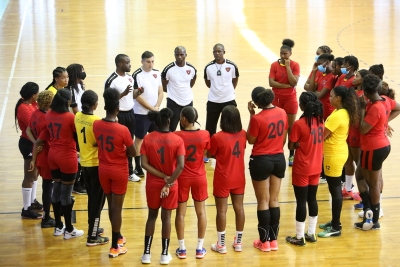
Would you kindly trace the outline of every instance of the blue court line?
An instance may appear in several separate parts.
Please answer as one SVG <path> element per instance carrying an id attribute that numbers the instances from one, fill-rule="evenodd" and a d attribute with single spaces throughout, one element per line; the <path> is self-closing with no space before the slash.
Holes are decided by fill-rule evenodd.
<path id="1" fill-rule="evenodd" d="M 1 20 L 6 9 L 8 5 L 9 1 L 10 0 L 0 0 L 0 20 Z"/>

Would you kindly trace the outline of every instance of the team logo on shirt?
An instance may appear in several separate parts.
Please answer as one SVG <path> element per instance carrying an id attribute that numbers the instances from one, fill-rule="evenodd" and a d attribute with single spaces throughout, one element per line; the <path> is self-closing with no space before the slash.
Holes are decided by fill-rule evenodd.
<path id="1" fill-rule="evenodd" d="M 231 68 L 230 67 L 226 67 L 228 68 L 225 68 L 227 72 L 229 72 Z"/>
<path id="2" fill-rule="evenodd" d="M 157 78 L 157 74 L 153 74 L 153 77 L 156 78 Z"/>
<path id="3" fill-rule="evenodd" d="M 186 70 L 186 72 L 189 76 L 191 72 L 191 70 Z"/>

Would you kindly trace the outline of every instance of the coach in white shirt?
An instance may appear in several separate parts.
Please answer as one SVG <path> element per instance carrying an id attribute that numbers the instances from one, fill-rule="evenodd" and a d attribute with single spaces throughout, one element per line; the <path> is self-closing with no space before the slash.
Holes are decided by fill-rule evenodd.
<path id="1" fill-rule="evenodd" d="M 135 125 L 135 145 L 137 153 L 135 157 L 136 171 L 137 175 L 144 176 L 144 174 L 140 164 L 140 149 L 145 135 L 150 132 L 156 129 L 156 125 L 148 119 L 147 115 L 150 110 L 158 111 L 163 99 L 163 89 L 161 81 L 161 76 L 158 70 L 153 69 L 154 63 L 154 57 L 153 53 L 149 51 L 145 51 L 142 55 L 141 59 L 142 66 L 134 72 L 132 76 L 134 81 L 134 89 L 141 88 L 144 90 L 142 94 L 137 97 L 134 101 Z"/>
<path id="2" fill-rule="evenodd" d="M 206 130 L 210 133 L 210 137 L 216 133 L 217 125 L 219 118 L 223 108 L 228 105 L 232 105 L 237 106 L 235 99 L 235 89 L 238 82 L 239 72 L 237 66 L 231 61 L 224 58 L 225 51 L 223 45 L 218 43 L 213 48 L 213 54 L 215 59 L 206 66 L 204 70 L 204 77 L 207 87 L 210 88 L 208 96 L 206 124 Z"/>
<path id="3" fill-rule="evenodd" d="M 186 106 L 193 106 L 193 95 L 192 88 L 195 83 L 197 70 L 189 63 L 185 61 L 187 56 L 185 47 L 181 46 L 177 46 L 174 51 L 176 61 L 171 63 L 165 67 L 161 74 L 162 83 L 164 92 L 168 92 L 167 107 L 173 111 L 173 116 L 170 122 L 170 131 L 175 131 L 180 120 L 180 114 L 182 109 Z"/>

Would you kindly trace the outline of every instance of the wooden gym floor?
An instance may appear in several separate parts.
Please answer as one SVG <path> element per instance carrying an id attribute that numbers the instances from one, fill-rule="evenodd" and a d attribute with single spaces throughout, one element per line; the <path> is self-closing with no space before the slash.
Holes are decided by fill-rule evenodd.
<path id="1" fill-rule="evenodd" d="M 52 70 L 59 65 L 65 67 L 72 63 L 82 63 L 87 73 L 86 88 L 94 90 L 101 96 L 105 80 L 115 68 L 114 57 L 119 53 L 129 54 L 132 64 L 132 71 L 140 66 L 140 56 L 145 49 L 155 53 L 155 69 L 161 69 L 174 60 L 173 51 L 178 44 L 187 47 L 187 60 L 198 69 L 198 79 L 194 87 L 195 105 L 199 112 L 201 126 L 205 126 L 205 105 L 208 91 L 203 80 L 204 66 L 213 59 L 212 46 L 219 42 L 225 45 L 226 57 L 236 63 L 241 74 L 236 92 L 244 129 L 248 126 L 247 102 L 254 87 L 260 85 L 268 87 L 269 64 L 277 60 L 282 39 L 291 37 L 296 43 L 291 57 L 300 64 L 302 78 L 297 90 L 299 95 L 302 90 L 304 81 L 311 69 L 317 47 L 321 45 L 330 45 L 335 56 L 355 55 L 360 60 L 360 69 L 379 63 L 385 65 L 385 79 L 400 95 L 400 55 L 398 47 L 400 40 L 400 0 L 374 0 L 359 1 L 278 0 L 264 1 L 246 0 L 148 1 L 108 0 L 66 1 L 10 0 L 0 23 L 0 56 L 2 63 L 0 69 L 0 236 L 3 252 L 0 266 L 99 266 L 139 266 L 142 252 L 145 221 L 147 217 L 145 182 L 130 183 L 124 204 L 122 233 L 127 237 L 128 253 L 115 259 L 108 259 L 109 245 L 89 248 L 85 246 L 86 237 L 66 241 L 52 236 L 52 229 L 40 229 L 40 221 L 22 220 L 20 214 L 22 204 L 21 187 L 23 162 L 17 145 L 19 136 L 14 129 L 14 109 L 22 85 L 28 81 L 36 81 L 42 90 L 50 83 Z M 400 214 L 399 206 L 400 190 L 398 176 L 400 119 L 390 123 L 395 130 L 392 140 L 392 151 L 383 168 L 385 185 L 382 204 L 385 214 L 381 221 L 381 230 L 364 232 L 353 228 L 353 223 L 358 221 L 357 212 L 353 208 L 354 201 L 344 201 L 342 216 L 343 233 L 341 237 L 318 240 L 317 244 L 309 244 L 305 247 L 295 247 L 285 243 L 284 238 L 295 233 L 295 201 L 291 183 L 291 168 L 287 169 L 280 196 L 281 208 L 281 222 L 278 252 L 262 253 L 252 247 L 252 241 L 257 238 L 256 201 L 248 172 L 245 199 L 246 220 L 243 252 L 237 254 L 231 247 L 225 256 L 211 251 L 210 245 L 217 240 L 215 224 L 215 209 L 211 185 L 209 189 L 210 198 L 206 201 L 208 222 L 205 244 L 208 253 L 203 260 L 195 260 L 196 218 L 193 208 L 188 209 L 186 220 L 186 242 L 189 258 L 180 261 L 174 255 L 171 265 L 176 266 L 377 266 L 399 266 Z M 326 185 L 321 185 L 318 192 L 319 208 L 319 223 L 327 222 L 330 217 L 330 198 Z M 75 206 L 78 228 L 87 231 L 86 196 L 79 195 Z M 161 221 L 157 227 L 152 249 L 152 266 L 159 266 Z M 230 244 L 235 232 L 233 211 L 230 207 L 228 214 L 227 237 Z M 110 225 L 105 207 L 100 225 L 105 228 L 105 236 L 111 237 Z M 176 233 L 172 230 L 170 251 L 173 255 L 177 245 Z M 213 170 L 207 165 L 209 184 L 212 185 Z M 97 115 L 104 116 L 101 99 Z M 251 149 L 249 145 L 246 152 L 246 163 Z M 41 189 L 37 198 L 41 200 Z"/>

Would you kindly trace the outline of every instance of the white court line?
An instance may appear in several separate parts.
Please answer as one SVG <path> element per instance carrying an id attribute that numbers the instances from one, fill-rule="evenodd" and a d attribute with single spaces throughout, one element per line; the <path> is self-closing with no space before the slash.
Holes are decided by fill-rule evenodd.
<path id="1" fill-rule="evenodd" d="M 28 0 L 28 2 L 26 5 L 22 19 L 20 30 L 17 43 L 16 50 L 15 52 L 10 74 L 6 91 L 6 95 L 4 99 L 3 104 L 2 110 L 0 116 L 0 133 L 2 128 L 2 127 L 4 120 L 6 109 L 6 108 L 8 101 L 8 96 L 11 85 L 11 82 L 13 78 L 15 70 L 16 64 L 17 59 L 19 51 L 21 41 L 23 29 L 28 9 L 31 7 L 31 0 Z"/>

